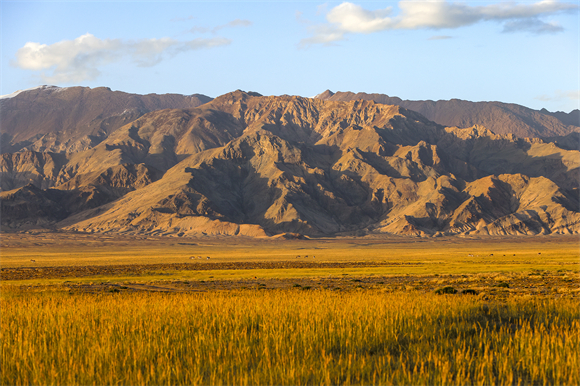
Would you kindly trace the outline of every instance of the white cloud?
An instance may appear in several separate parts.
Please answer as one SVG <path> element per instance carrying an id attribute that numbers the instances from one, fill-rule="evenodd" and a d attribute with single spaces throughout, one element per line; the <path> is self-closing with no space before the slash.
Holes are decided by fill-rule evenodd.
<path id="1" fill-rule="evenodd" d="M 129 56 L 139 67 L 147 67 L 155 65 L 168 56 L 170 57 L 182 52 L 231 44 L 230 40 L 224 38 L 202 39 L 196 39 L 188 41 L 178 41 L 170 38 L 150 39 L 144 39 L 136 41 L 124 41 L 120 39 L 100 39 L 88 33 L 73 40 L 65 40 L 49 45 L 32 42 L 27 43 L 17 51 L 14 65 L 20 68 L 35 71 L 42 71 L 40 75 L 42 79 L 48 83 L 77 83 L 87 80 L 92 80 L 99 76 L 101 67 Z"/>
<path id="2" fill-rule="evenodd" d="M 168 38 L 163 38 L 159 39 L 145 39 L 131 44 L 131 48 L 128 47 L 134 61 L 141 67 L 149 67 L 159 63 L 162 59 L 163 53 L 171 49 L 175 49 L 177 45 L 185 43 L 179 43 L 172 39 Z"/>
<path id="3" fill-rule="evenodd" d="M 371 11 L 367 10 L 356 4 L 345 2 L 333 8 L 326 13 L 327 24 L 311 29 L 312 37 L 303 40 L 300 44 L 305 45 L 321 43 L 325 44 L 344 39 L 344 35 L 350 33 L 371 33 L 387 30 L 414 29 L 453 29 L 472 25 L 479 22 L 492 21 L 504 24 L 504 32 L 514 32 L 523 31 L 537 33 L 552 33 L 561 31 L 562 27 L 557 24 L 543 22 L 540 17 L 567 12 L 574 12 L 579 8 L 577 4 L 561 2 L 557 0 L 545 0 L 534 3 L 519 4 L 511 1 L 481 6 L 470 6 L 463 3 L 455 3 L 444 0 L 417 1 L 413 0 L 401 0 L 398 4 L 400 11 L 399 15 L 393 15 L 392 7 Z M 327 30 L 332 30 L 333 34 L 327 34 Z"/>
<path id="4" fill-rule="evenodd" d="M 332 8 L 325 18 L 332 24 L 338 25 L 340 29 L 346 32 L 361 33 L 369 33 L 392 28 L 394 24 L 394 20 L 388 16 L 392 10 L 391 6 L 383 10 L 371 11 L 364 10 L 361 6 L 346 2 Z"/>

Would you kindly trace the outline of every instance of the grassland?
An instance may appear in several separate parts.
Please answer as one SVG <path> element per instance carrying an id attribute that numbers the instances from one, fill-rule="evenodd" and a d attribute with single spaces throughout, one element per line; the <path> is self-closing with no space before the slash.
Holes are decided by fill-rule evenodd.
<path id="1" fill-rule="evenodd" d="M 387 262 L 393 264 L 392 273 L 414 274 L 433 273 L 447 274 L 456 273 L 501 272 L 527 271 L 531 268 L 538 269 L 557 270 L 567 265 L 577 269 L 579 250 L 578 236 L 513 237 L 509 238 L 442 238 L 438 239 L 402 238 L 385 238 L 292 240 L 276 239 L 213 238 L 185 239 L 162 237 L 126 237 L 68 233 L 32 232 L 26 233 L 3 233 L 0 238 L 1 268 L 82 266 L 152 264 L 169 264 L 213 262 L 230 262 L 243 263 L 287 261 L 335 262 Z M 405 263 L 396 267 L 395 263 Z"/>
<path id="2" fill-rule="evenodd" d="M 293 384 L 505 384 L 580 385 L 580 275 L 577 237 L 491 239 L 407 240 L 353 239 L 321 240 L 183 239 L 158 238 L 137 240 L 102 236 L 42 233 L 2 235 L 0 299 L 1 385 L 45 384 Z M 451 286 L 458 293 L 439 296 L 435 291 Z"/>
<path id="3" fill-rule="evenodd" d="M 373 290 L 345 292 L 289 290 L 261 291 L 229 291 L 200 294 L 134 293 L 97 295 L 46 293 L 29 296 L 12 292 L 3 294 L 1 383 L 7 385 L 42 384 L 216 384 L 258 385 L 263 384 L 426 384 L 547 384 L 570 385 L 578 384 L 580 322 L 577 299 L 557 300 L 511 299 L 503 303 L 483 304 L 474 297 L 409 293 L 385 293 Z"/>

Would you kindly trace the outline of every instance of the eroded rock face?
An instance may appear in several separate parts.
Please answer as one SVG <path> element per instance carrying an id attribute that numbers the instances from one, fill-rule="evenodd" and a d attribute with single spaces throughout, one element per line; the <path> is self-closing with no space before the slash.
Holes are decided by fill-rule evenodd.
<path id="1" fill-rule="evenodd" d="M 155 94 L 143 95 L 131 94 L 111 90 L 105 87 L 94 88 L 82 87 L 61 88 L 53 86 L 43 86 L 18 93 L 14 96 L 0 99 L 2 137 L 1 145 L 2 153 L 26 150 L 41 152 L 66 153 L 82 151 L 93 147 L 99 143 L 120 127 L 151 111 L 170 108 L 193 108 L 208 102 L 211 98 L 198 94 L 189 96 L 174 94 L 159 95 Z"/>
<path id="2" fill-rule="evenodd" d="M 433 101 L 429 100 L 421 101 L 404 100 L 383 94 L 375 94 L 344 92 L 333 92 L 327 90 L 314 98 L 330 101 L 370 100 L 383 104 L 400 106 L 417 112 L 429 119 L 442 125 L 460 127 L 483 126 L 497 134 L 513 134 L 519 137 L 544 138 L 565 136 L 571 133 L 580 131 L 580 110 L 575 110 L 567 114 L 562 112 L 552 113 L 544 109 L 538 111 L 515 104 L 496 102 L 473 102 L 457 99 Z"/>
<path id="3" fill-rule="evenodd" d="M 538 139 L 523 139 L 510 134 L 497 134 L 479 125 L 466 128 L 444 127 L 402 107 L 366 101 L 328 101 L 290 96 L 270 97 L 237 91 L 219 97 L 197 108 L 164 110 L 147 113 L 121 127 L 93 148 L 64 155 L 44 152 L 4 154 L 0 162 L 3 189 L 14 189 L 0 194 L 3 205 L 2 226 L 6 229 L 18 229 L 25 218 L 41 218 L 40 226 L 48 222 L 52 227 L 83 231 L 185 235 L 216 234 L 259 236 L 288 233 L 312 235 L 387 233 L 409 235 L 474 234 L 507 235 L 523 234 L 578 233 L 580 220 L 578 197 L 580 151 L 566 150 Z M 39 206 L 55 209 L 40 213 Z"/>

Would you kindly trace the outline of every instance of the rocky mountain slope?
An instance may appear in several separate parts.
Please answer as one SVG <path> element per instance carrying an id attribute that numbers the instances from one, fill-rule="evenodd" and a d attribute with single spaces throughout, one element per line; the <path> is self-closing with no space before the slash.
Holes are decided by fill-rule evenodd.
<path id="1" fill-rule="evenodd" d="M 196 107 L 211 100 L 209 97 L 197 94 L 189 96 L 174 94 L 159 95 L 155 94 L 144 95 L 130 94 L 103 87 L 91 89 L 87 87 L 75 87 L 61 88 L 53 86 L 41 86 L 36 88 L 0 97 L 0 109 L 1 147 L 2 153 L 25 150 L 60 152 L 68 152 L 85 150 L 96 145 L 117 129 L 148 112 L 168 108 L 187 108 Z"/>
<path id="2" fill-rule="evenodd" d="M 573 132 L 580 132 L 580 110 L 575 110 L 569 113 L 560 112 L 552 113 L 544 109 L 538 111 L 515 104 L 496 102 L 473 102 L 457 99 L 433 101 L 429 100 L 423 101 L 404 100 L 383 94 L 375 94 L 344 92 L 333 92 L 327 90 L 314 98 L 325 100 L 336 101 L 371 100 L 381 104 L 396 105 L 418 112 L 427 118 L 444 126 L 469 127 L 476 125 L 483 126 L 497 134 L 513 134 L 520 137 L 546 138 L 565 136 Z M 577 142 L 574 149 L 579 149 Z"/>
<path id="3" fill-rule="evenodd" d="M 578 233 L 580 229 L 579 186 L 580 151 L 562 148 L 537 138 L 520 138 L 512 134 L 496 134 L 479 124 L 464 128 L 442 126 L 409 109 L 368 100 L 338 101 L 285 96 L 271 98 L 236 90 L 195 108 L 162 110 L 146 113 L 120 127 L 94 146 L 73 153 L 27 151 L 2 154 L 0 161 L 3 230 L 43 227 L 91 232 L 172 235 L 219 234 L 261 236 L 290 232 L 312 236 L 379 233 L 422 235 L 489 234 L 496 235 Z"/>

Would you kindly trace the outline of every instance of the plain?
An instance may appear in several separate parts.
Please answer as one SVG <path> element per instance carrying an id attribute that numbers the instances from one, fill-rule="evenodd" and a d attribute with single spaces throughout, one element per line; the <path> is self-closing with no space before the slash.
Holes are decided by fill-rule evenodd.
<path id="1" fill-rule="evenodd" d="M 499 239 L 450 239 L 366 238 L 301 240 L 233 238 L 127 238 L 98 235 L 58 233 L 2 234 L 1 328 L 2 356 L 1 384 L 418 384 L 577 384 L 580 353 L 579 270 L 577 238 L 552 236 Z"/>

